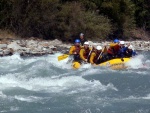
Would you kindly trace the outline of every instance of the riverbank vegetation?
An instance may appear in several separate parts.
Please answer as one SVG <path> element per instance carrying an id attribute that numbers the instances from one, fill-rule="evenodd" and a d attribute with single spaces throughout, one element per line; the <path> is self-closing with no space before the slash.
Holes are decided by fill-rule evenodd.
<path id="1" fill-rule="evenodd" d="M 148 0 L 0 0 L 0 29 L 4 30 L 8 30 L 14 33 L 18 36 L 23 37 L 36 37 L 44 39 L 59 39 L 65 41 L 69 41 L 73 37 L 78 36 L 80 32 L 83 32 L 88 39 L 106 40 L 115 38 L 115 37 L 127 39 L 131 37 L 134 38 L 141 38 L 145 36 L 145 38 L 150 37 L 146 34 L 150 31 L 150 5 L 149 7 L 150 1 Z"/>

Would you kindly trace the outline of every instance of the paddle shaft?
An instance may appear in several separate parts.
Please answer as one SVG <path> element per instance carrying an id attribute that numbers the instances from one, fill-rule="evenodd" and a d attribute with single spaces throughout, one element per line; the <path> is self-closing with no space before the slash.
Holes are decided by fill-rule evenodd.
<path id="1" fill-rule="evenodd" d="M 104 48 L 103 48 L 97 59 L 97 62 L 101 56 L 103 52 Z"/>
<path id="2" fill-rule="evenodd" d="M 88 55 L 87 60 L 91 54 L 91 53 L 93 50 L 93 48 L 92 48 Z"/>

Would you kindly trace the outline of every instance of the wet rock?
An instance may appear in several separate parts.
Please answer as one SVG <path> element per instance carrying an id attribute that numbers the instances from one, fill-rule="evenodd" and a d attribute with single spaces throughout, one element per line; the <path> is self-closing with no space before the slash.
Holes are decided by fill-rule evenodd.
<path id="1" fill-rule="evenodd" d="M 0 49 L 8 47 L 7 46 L 7 44 L 0 44 Z"/>
<path id="2" fill-rule="evenodd" d="M 0 56 L 4 56 L 3 52 L 4 51 L 0 52 Z"/>
<path id="3" fill-rule="evenodd" d="M 57 39 L 56 39 L 52 41 L 50 41 L 50 44 L 55 46 L 63 44 L 61 43 L 63 42 Z"/>
<path id="4" fill-rule="evenodd" d="M 7 47 L 7 48 L 11 48 L 15 51 L 19 50 L 17 49 L 21 49 L 23 48 L 16 43 L 18 42 L 13 41 L 15 42 L 11 42 Z"/>
<path id="5" fill-rule="evenodd" d="M 6 55 L 12 55 L 14 53 L 10 50 L 12 49 L 5 49 L 7 50 L 3 50 L 3 54 Z"/>
<path id="6" fill-rule="evenodd" d="M 26 44 L 26 47 L 30 48 L 34 48 L 38 47 L 38 43 L 40 42 L 33 40 L 28 40 Z"/>
<path id="7" fill-rule="evenodd" d="M 18 53 L 23 56 L 38 56 L 47 54 L 51 54 L 59 52 L 66 53 L 70 52 L 69 51 L 69 48 L 74 44 L 70 43 L 63 43 L 57 39 L 52 41 L 38 40 L 33 39 L 31 40 L 27 40 L 21 39 L 23 40 L 10 40 L 2 42 L 1 40 L 0 45 L 0 56 L 10 55 L 17 52 Z M 134 46 L 135 50 L 150 50 L 150 41 L 126 41 L 126 45 L 132 44 Z M 95 45 L 101 45 L 102 47 L 107 46 L 108 48 L 110 43 L 109 41 L 99 42 L 95 42 L 89 41 L 91 46 Z"/>
<path id="8" fill-rule="evenodd" d="M 0 52 L 3 52 L 3 49 L 0 49 Z"/>

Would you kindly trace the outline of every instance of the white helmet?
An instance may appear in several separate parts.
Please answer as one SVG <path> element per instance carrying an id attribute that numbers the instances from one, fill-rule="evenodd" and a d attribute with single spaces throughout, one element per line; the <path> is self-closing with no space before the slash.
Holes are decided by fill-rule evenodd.
<path id="1" fill-rule="evenodd" d="M 101 46 L 97 46 L 96 49 L 98 50 L 102 50 L 102 47 Z"/>
<path id="2" fill-rule="evenodd" d="M 120 44 L 125 44 L 125 42 L 124 41 L 120 41 Z"/>
<path id="3" fill-rule="evenodd" d="M 83 36 L 85 34 L 81 33 L 80 32 L 80 36 Z"/>
<path id="4" fill-rule="evenodd" d="M 89 45 L 89 42 L 87 40 L 85 43 L 84 41 L 84 45 Z"/>
<path id="5" fill-rule="evenodd" d="M 131 45 L 127 48 L 130 49 L 134 49 L 132 45 Z"/>

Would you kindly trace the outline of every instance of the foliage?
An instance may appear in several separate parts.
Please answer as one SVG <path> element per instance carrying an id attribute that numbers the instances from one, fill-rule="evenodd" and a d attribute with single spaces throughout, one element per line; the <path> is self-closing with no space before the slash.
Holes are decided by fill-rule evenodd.
<path id="1" fill-rule="evenodd" d="M 6 29 L 10 30 L 19 35 L 23 37 L 39 37 L 45 39 L 53 39 L 57 38 L 63 40 L 68 40 L 71 35 L 76 35 L 83 31 L 87 38 L 96 39 L 105 39 L 111 34 L 117 35 L 119 38 L 126 37 L 131 37 L 131 31 L 137 27 L 141 27 L 146 30 L 150 30 L 150 11 L 149 0 L 0 0 L 0 29 Z"/>
<path id="2" fill-rule="evenodd" d="M 117 34 L 119 37 L 120 38 L 124 36 L 129 36 L 129 32 L 133 29 L 135 25 L 134 24 L 134 4 L 129 0 L 105 0 L 102 4 L 102 6 L 100 8 L 100 13 L 102 13 L 106 15 L 110 18 L 111 18 L 113 23 L 115 23 L 117 29 L 115 30 L 118 31 L 118 34 Z"/>
<path id="3" fill-rule="evenodd" d="M 150 0 L 132 0 L 136 6 L 135 14 L 133 15 L 135 15 L 136 25 L 139 27 L 141 27 L 148 30 L 149 29 L 150 31 L 150 7 L 149 3 L 150 5 Z"/>
<path id="4" fill-rule="evenodd" d="M 111 25 L 110 20 L 103 16 L 97 15 L 96 14 L 89 11 L 85 12 L 80 3 L 75 2 L 73 3 L 68 3 L 64 5 L 63 4 L 62 10 L 58 13 L 57 18 L 57 23 L 61 23 L 58 26 L 59 30 L 58 28 L 57 31 L 63 30 L 61 34 L 64 34 L 61 36 L 68 37 L 71 35 L 74 35 L 80 33 L 81 31 L 85 33 L 88 39 L 89 38 L 104 38 L 110 33 L 112 28 L 111 29 Z"/>

